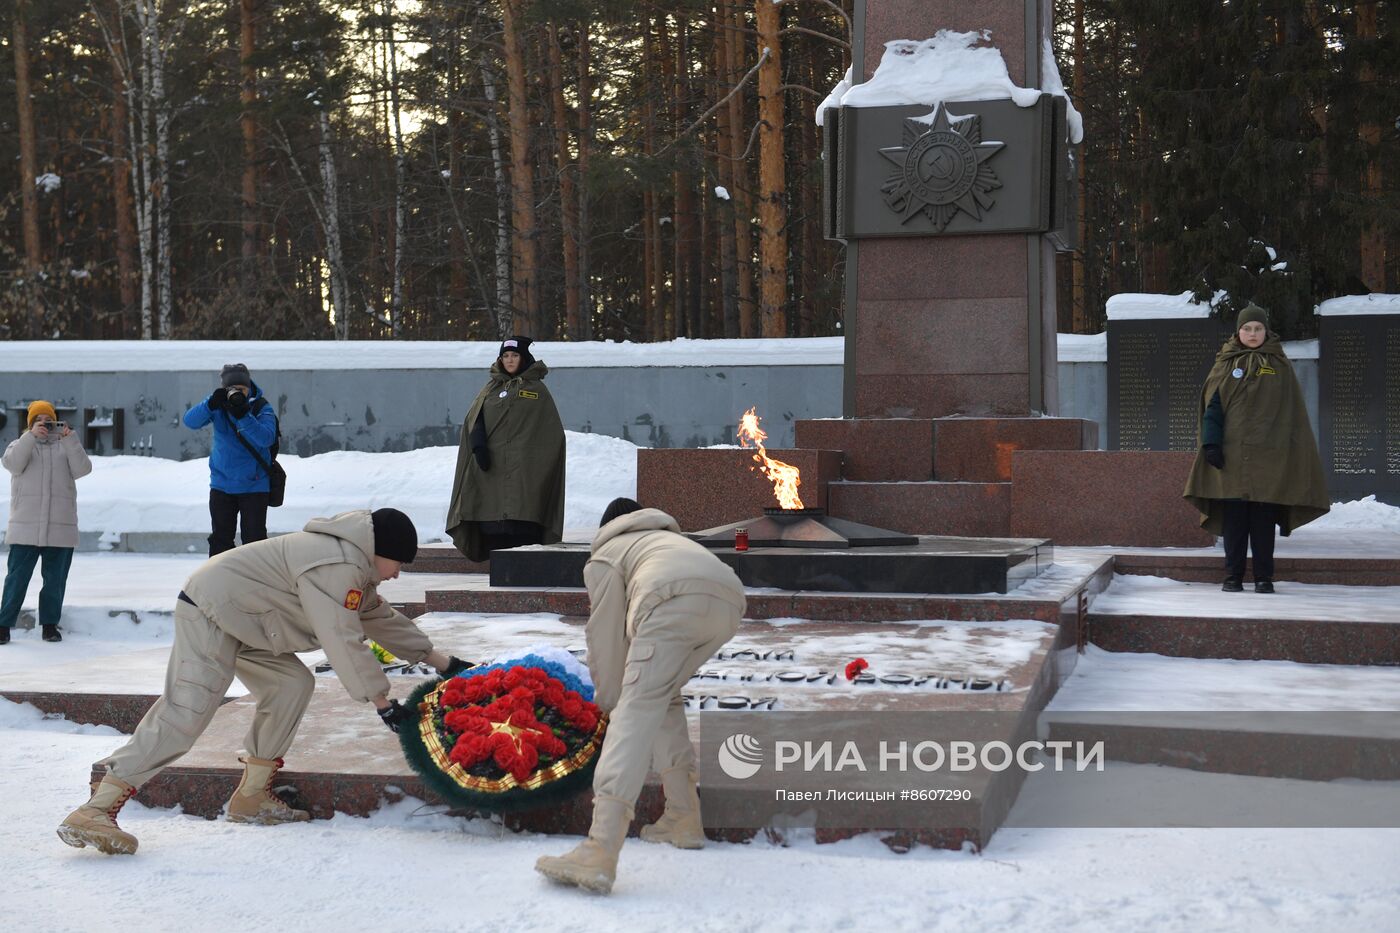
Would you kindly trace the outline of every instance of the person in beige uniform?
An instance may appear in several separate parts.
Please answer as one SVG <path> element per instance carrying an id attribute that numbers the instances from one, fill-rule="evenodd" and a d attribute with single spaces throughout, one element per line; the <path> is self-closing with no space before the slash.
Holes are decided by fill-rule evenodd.
<path id="1" fill-rule="evenodd" d="M 611 716 L 594 778 L 594 813 L 589 835 L 575 850 L 561 857 L 540 857 L 535 868 L 550 879 L 604 893 L 611 892 L 618 857 L 649 767 L 659 772 L 665 798 L 664 813 L 656 823 L 641 830 L 642 840 L 691 849 L 704 846 L 697 788 L 697 757 L 689 737 L 681 690 L 697 669 L 735 634 L 746 606 L 743 588 L 735 573 L 704 547 L 683 536 L 674 518 L 657 509 L 645 509 L 631 499 L 617 499 L 608 506 L 583 573 L 592 607 L 586 629 L 587 661 L 595 686 L 594 702 Z"/>
<path id="2" fill-rule="evenodd" d="M 391 685 L 365 639 L 370 637 L 404 660 L 426 661 L 447 675 L 463 669 L 466 663 L 441 653 L 418 627 L 377 595 L 376 585 L 397 575 L 416 555 L 417 533 L 409 517 L 396 509 L 353 511 L 310 521 L 303 531 L 245 545 L 212 558 L 189 577 L 175 605 L 175 636 L 162 695 L 143 718 L 127 744 L 100 763 L 108 770 L 88 801 L 62 821 L 57 835 L 75 848 L 91 845 L 108 854 L 134 854 L 138 841 L 115 823 L 118 811 L 142 784 L 188 751 L 210 723 L 235 675 L 247 686 L 255 701 L 253 721 L 246 739 L 245 773 L 227 808 L 229 821 L 268 824 L 309 820 L 308 812 L 291 808 L 270 790 L 311 698 L 315 678 L 294 653 L 323 648 L 343 687 L 356 701 L 373 702 L 382 720 L 396 732 L 413 714 L 388 696 Z"/>

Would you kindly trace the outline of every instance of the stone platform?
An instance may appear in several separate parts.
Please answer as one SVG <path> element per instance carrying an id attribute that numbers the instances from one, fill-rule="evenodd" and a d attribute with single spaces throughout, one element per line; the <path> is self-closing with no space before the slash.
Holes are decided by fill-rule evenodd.
<path id="1" fill-rule="evenodd" d="M 1357 780 L 1394 782 L 1400 779 L 1400 718 L 1395 712 L 1361 711 L 1293 711 L 1282 712 L 1252 711 L 1210 712 L 1056 712 L 1043 715 L 1051 739 L 1091 743 L 1103 741 L 1108 760 L 1158 765 L 1219 773 L 1313 781 Z"/>
<path id="2" fill-rule="evenodd" d="M 1049 569 L 1053 565 L 1054 545 L 1044 539 L 1001 539 L 924 536 L 917 545 L 847 549 L 763 547 L 740 552 L 731 547 L 710 550 L 735 571 L 746 586 L 797 591 L 903 594 L 1004 594 Z M 588 545 L 565 544 L 498 551 L 493 556 L 490 578 L 492 587 L 583 587 L 583 568 L 590 553 Z"/>
<path id="3" fill-rule="evenodd" d="M 774 624 L 746 621 L 733 641 L 700 671 L 685 691 L 692 737 L 697 737 L 702 717 L 710 710 L 797 711 L 983 711 L 1009 714 L 1006 740 L 1029 729 L 1075 658 L 1067 628 L 1028 620 L 1020 622 L 892 624 L 873 626 L 821 623 Z M 279 781 L 292 801 L 322 818 L 337 812 L 365 814 L 404 794 L 437 802 L 405 762 L 396 740 L 365 705 L 350 700 L 333 674 L 318 676 L 312 702 Z M 191 752 L 142 788 L 139 799 L 148 806 L 180 806 L 188 813 L 217 818 L 242 771 L 237 758 L 252 715 L 252 700 L 245 697 L 227 701 Z M 495 619 L 433 620 L 435 642 L 485 658 L 546 642 L 581 651 L 584 639 L 581 621 L 537 616 L 502 625 Z M 890 831 L 900 840 L 952 847 L 984 845 L 1013 804 L 1022 778 L 1015 772 L 973 774 L 976 804 L 961 809 L 957 824 L 913 833 L 882 825 L 828 832 L 829 839 L 868 829 Z M 506 817 L 508 826 L 543 832 L 585 833 L 591 816 L 589 795 L 585 793 L 557 807 Z M 637 825 L 656 819 L 663 803 L 653 774 L 637 806 Z M 843 675 L 845 664 L 858 654 L 870 663 L 868 671 L 850 682 Z M 420 678 L 395 677 L 394 695 L 406 695 Z M 752 831 L 720 828 L 711 834 L 728 839 L 752 835 Z"/>
<path id="4" fill-rule="evenodd" d="M 793 591 L 754 588 L 747 591 L 746 618 L 757 620 L 782 619 L 883 624 L 889 622 L 921 620 L 986 621 L 1029 619 L 1067 626 L 1080 633 L 1092 596 L 1106 587 L 1112 578 L 1112 556 L 1093 554 L 1075 559 L 1061 559 L 1035 577 L 1003 594 L 962 595 L 929 593 L 844 593 L 807 590 Z M 580 587 L 497 587 L 484 577 L 477 581 L 427 591 L 424 604 L 428 613 L 472 612 L 489 613 L 554 613 L 564 616 L 586 617 L 589 609 L 587 591 Z"/>

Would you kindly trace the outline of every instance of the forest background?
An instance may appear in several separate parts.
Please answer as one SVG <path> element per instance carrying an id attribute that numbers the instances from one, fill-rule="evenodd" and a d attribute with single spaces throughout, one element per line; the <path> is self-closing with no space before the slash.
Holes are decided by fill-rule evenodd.
<path id="1" fill-rule="evenodd" d="M 558 340 L 839 335 L 843 310 L 843 247 L 822 237 L 819 105 L 850 64 L 851 0 L 721 2 L 620 0 L 0 0 L 0 338 L 493 339 L 513 331 Z M 1055 54 L 1086 129 L 1080 164 L 1079 250 L 1059 257 L 1060 331 L 1100 331 L 1107 297 L 1120 292 L 1197 293 L 1228 315 L 1249 299 L 1267 306 L 1287 338 L 1315 334 L 1314 304 L 1334 295 L 1400 291 L 1400 14 L 1394 3 L 1311 0 L 1056 0 Z"/>

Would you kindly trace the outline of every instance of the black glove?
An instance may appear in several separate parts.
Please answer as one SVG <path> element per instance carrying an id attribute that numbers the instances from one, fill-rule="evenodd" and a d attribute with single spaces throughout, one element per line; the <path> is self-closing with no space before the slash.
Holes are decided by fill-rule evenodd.
<path id="1" fill-rule="evenodd" d="M 250 403 L 248 397 L 241 392 L 229 392 L 225 406 L 230 415 L 237 420 L 248 414 Z"/>
<path id="2" fill-rule="evenodd" d="M 221 387 L 212 392 L 206 401 L 210 410 L 222 410 L 225 406 L 227 394 L 227 390 Z"/>
<path id="3" fill-rule="evenodd" d="M 477 662 L 467 661 L 454 656 L 449 656 L 449 665 L 441 671 L 442 676 L 449 678 L 453 677 L 465 670 L 478 666 Z"/>
<path id="4" fill-rule="evenodd" d="M 1218 445 L 1203 445 L 1202 452 L 1204 458 L 1209 465 L 1217 469 L 1222 469 L 1224 465 L 1224 460 L 1222 448 Z"/>
<path id="5" fill-rule="evenodd" d="M 491 463 L 491 458 L 488 447 L 483 446 L 473 448 L 472 452 L 482 472 L 489 471 Z"/>
<path id="6" fill-rule="evenodd" d="M 402 727 L 412 722 L 415 717 L 415 712 L 411 709 L 402 705 L 397 699 L 389 701 L 389 705 L 383 709 L 377 710 L 377 714 L 387 727 L 397 734 Z"/>

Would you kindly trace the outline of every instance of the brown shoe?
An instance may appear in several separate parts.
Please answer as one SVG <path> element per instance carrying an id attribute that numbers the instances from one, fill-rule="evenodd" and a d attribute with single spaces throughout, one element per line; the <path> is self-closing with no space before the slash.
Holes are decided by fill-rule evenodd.
<path id="1" fill-rule="evenodd" d="M 633 814 L 633 807 L 623 799 L 599 794 L 594 800 L 594 816 L 588 837 L 572 851 L 560 857 L 542 856 L 537 860 L 536 870 L 555 882 L 577 886 L 601 894 L 610 894 L 615 879 L 617 860 Z"/>
<path id="2" fill-rule="evenodd" d="M 227 806 L 227 820 L 234 822 L 269 825 L 310 820 L 309 812 L 292 808 L 271 792 L 271 787 L 276 775 L 283 765 L 283 759 L 267 760 L 250 756 L 238 759 L 245 764 L 245 771 L 239 786 L 230 799 Z"/>
<path id="3" fill-rule="evenodd" d="M 68 845 L 80 848 L 91 845 L 107 854 L 134 854 L 139 843 L 133 835 L 122 830 L 117 823 L 117 816 L 122 807 L 136 792 L 136 788 L 107 773 L 93 789 L 90 800 L 67 817 L 57 830 L 59 838 Z"/>
<path id="4" fill-rule="evenodd" d="M 678 848 L 690 850 L 703 848 L 706 840 L 703 829 L 695 774 L 684 768 L 673 768 L 661 773 L 661 780 L 665 801 L 663 814 L 656 822 L 641 829 L 639 835 L 642 840 L 652 843 L 668 843 Z"/>

